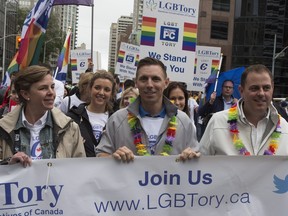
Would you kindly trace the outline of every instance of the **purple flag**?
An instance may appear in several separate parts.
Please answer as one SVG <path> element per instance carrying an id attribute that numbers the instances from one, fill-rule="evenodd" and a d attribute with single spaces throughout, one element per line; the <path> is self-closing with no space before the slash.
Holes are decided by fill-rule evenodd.
<path id="1" fill-rule="evenodd" d="M 217 74 L 218 70 L 216 69 L 217 70 L 213 70 L 211 74 L 207 79 L 205 83 L 212 84 L 210 83 L 215 83 L 217 76 Z"/>
<path id="2" fill-rule="evenodd" d="M 54 4 L 52 5 L 77 5 L 92 6 L 93 4 L 93 0 L 54 0 Z"/>

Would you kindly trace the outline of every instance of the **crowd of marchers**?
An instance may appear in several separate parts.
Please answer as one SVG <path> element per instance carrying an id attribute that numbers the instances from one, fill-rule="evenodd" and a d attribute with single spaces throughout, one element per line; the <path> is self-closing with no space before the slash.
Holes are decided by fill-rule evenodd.
<path id="1" fill-rule="evenodd" d="M 37 65 L 28 67 L 23 70 L 11 75 L 11 84 L 8 88 L 1 91 L 0 124 L 0 164 L 12 164 L 19 163 L 25 167 L 30 165 L 36 160 L 55 158 L 94 157 L 110 157 L 125 162 L 133 161 L 136 156 L 147 156 L 160 155 L 164 156 L 177 155 L 180 161 L 184 161 L 206 155 L 288 155 L 288 147 L 286 143 L 288 136 L 288 130 L 287 101 L 273 102 L 273 95 L 274 84 L 272 74 L 266 66 L 259 64 L 247 67 L 241 77 L 241 82 L 237 90 L 240 92 L 241 98 L 234 98 L 235 85 L 233 80 L 226 80 L 221 84 L 222 92 L 213 92 L 206 103 L 199 107 L 200 94 L 192 94 L 185 83 L 170 81 L 164 63 L 154 58 L 147 57 L 140 60 L 138 64 L 135 78 L 121 82 L 118 76 L 104 70 L 92 71 L 88 70 L 80 76 L 78 85 L 66 85 L 54 79 L 49 68 Z"/>

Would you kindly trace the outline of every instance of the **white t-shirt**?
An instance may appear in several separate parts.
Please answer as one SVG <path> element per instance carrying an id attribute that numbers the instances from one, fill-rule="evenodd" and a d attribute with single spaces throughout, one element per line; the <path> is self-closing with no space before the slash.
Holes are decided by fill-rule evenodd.
<path id="1" fill-rule="evenodd" d="M 60 107 L 64 96 L 64 85 L 61 81 L 54 79 L 55 86 L 54 90 L 55 89 L 56 96 L 54 102 L 54 106 L 58 108 Z"/>
<path id="2" fill-rule="evenodd" d="M 148 137 L 149 143 L 149 147 L 152 155 L 153 154 L 154 154 L 156 146 L 159 140 L 158 139 L 160 129 L 163 122 L 164 118 L 158 117 L 157 118 L 149 117 L 146 116 L 142 118 L 143 127 Z"/>
<path id="3" fill-rule="evenodd" d="M 104 128 L 108 120 L 109 114 L 108 116 L 108 112 L 102 113 L 94 113 L 87 110 L 87 107 L 86 109 L 89 119 L 89 121 L 92 127 L 93 133 L 98 142 L 103 132 L 103 128 Z"/>
<path id="4" fill-rule="evenodd" d="M 193 124 L 195 125 L 194 118 L 194 112 L 195 108 L 197 108 L 199 106 L 195 99 L 191 98 L 189 98 L 188 101 L 189 110 L 190 114 L 190 118 Z"/>
<path id="5" fill-rule="evenodd" d="M 41 129 L 45 126 L 46 121 L 48 113 L 48 111 L 34 124 L 30 124 L 27 120 L 24 113 L 24 109 L 22 112 L 22 122 L 30 131 L 30 147 L 31 153 L 30 151 L 31 159 L 33 160 L 37 160 L 42 159 L 42 151 L 40 143 L 40 139 L 39 137 Z"/>

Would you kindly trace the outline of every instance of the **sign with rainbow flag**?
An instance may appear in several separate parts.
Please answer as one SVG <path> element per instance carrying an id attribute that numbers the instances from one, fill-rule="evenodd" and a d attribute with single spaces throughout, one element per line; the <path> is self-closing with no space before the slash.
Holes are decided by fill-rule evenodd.
<path id="1" fill-rule="evenodd" d="M 196 91 L 203 91 L 205 83 L 208 78 L 212 73 L 217 71 L 220 63 L 221 55 L 221 47 L 200 46 L 196 46 L 196 54 L 194 70 L 194 76 L 192 84 L 191 90 Z"/>
<path id="2" fill-rule="evenodd" d="M 140 57 L 143 58 L 149 56 L 161 60 L 167 68 L 168 77 L 173 81 L 191 82 L 193 81 L 194 73 L 193 69 L 194 67 L 196 46 L 199 6 L 199 0 L 188 1 L 182 0 L 144 0 L 143 5 L 143 14 L 141 35 L 140 44 Z"/>
<path id="3" fill-rule="evenodd" d="M 137 65 L 139 61 L 139 53 L 140 49 L 139 46 L 121 42 L 120 49 L 119 48 L 118 56 L 117 60 L 115 73 L 120 75 L 121 76 L 125 77 L 134 78 L 136 77 L 136 73 Z"/>
<path id="4" fill-rule="evenodd" d="M 72 79 L 72 83 L 78 83 L 80 74 L 85 72 L 87 69 L 89 64 L 92 60 L 91 59 L 91 50 L 71 50 L 71 65 Z"/>

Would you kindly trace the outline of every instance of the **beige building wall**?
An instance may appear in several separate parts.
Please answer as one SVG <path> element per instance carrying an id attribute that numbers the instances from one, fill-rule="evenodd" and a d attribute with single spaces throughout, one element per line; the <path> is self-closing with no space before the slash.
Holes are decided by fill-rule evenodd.
<path id="1" fill-rule="evenodd" d="M 200 0 L 199 7 L 198 33 L 197 38 L 197 45 L 221 47 L 221 51 L 223 54 L 222 71 L 225 71 L 231 69 L 232 54 L 233 32 L 234 24 L 235 2 L 234 0 L 230 0 L 230 10 L 231 11 L 227 12 L 212 10 L 212 6 L 213 0 Z M 228 40 L 216 39 L 211 39 L 211 26 L 212 20 L 217 21 L 221 21 L 228 22 Z"/>

